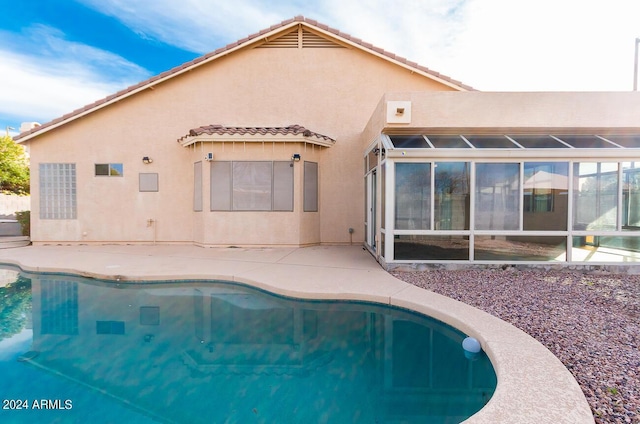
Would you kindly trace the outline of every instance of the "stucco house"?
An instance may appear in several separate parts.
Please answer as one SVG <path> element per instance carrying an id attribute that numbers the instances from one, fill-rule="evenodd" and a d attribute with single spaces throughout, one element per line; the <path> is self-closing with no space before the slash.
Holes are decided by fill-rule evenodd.
<path id="1" fill-rule="evenodd" d="M 328 244 L 364 244 L 381 263 L 389 267 L 411 263 L 632 263 L 640 259 L 640 97 L 637 92 L 595 93 L 485 93 L 312 20 L 297 16 L 17 136 L 31 150 L 32 240 L 33 244 L 151 243 L 192 243 L 203 246 L 302 246 Z"/>

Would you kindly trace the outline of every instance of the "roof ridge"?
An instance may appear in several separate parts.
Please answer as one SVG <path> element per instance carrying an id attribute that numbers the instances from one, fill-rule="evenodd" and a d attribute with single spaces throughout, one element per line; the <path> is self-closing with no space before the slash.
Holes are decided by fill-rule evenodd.
<path id="1" fill-rule="evenodd" d="M 17 141 L 30 135 L 44 131 L 74 117 L 106 104 L 130 93 L 143 88 L 163 79 L 179 73 L 221 54 L 232 50 L 246 43 L 258 40 L 264 35 L 277 30 L 293 23 L 303 23 L 327 32 L 387 58 L 416 69 L 434 77 L 452 84 L 469 91 L 475 91 L 475 89 L 456 80 L 394 54 L 329 26 L 301 15 L 282 21 L 281 22 L 212 51 L 204 54 L 152 77 L 127 87 L 114 93 L 54 119 L 20 134 L 13 138 Z"/>

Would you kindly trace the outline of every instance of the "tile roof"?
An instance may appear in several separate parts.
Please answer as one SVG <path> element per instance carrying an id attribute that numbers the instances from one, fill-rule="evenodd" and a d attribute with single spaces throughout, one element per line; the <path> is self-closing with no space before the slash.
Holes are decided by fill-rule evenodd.
<path id="1" fill-rule="evenodd" d="M 351 43 L 380 56 L 416 70 L 465 91 L 476 91 L 472 87 L 413 62 L 365 42 L 360 39 L 303 16 L 296 16 L 222 47 L 162 73 L 110 95 L 39 126 L 16 136 L 14 140 L 18 141 L 31 135 L 47 131 L 68 121 L 84 115 L 96 109 L 126 97 L 186 71 L 218 56 L 226 54 L 248 43 L 262 40 L 268 34 L 296 23 L 303 23 Z"/>
<path id="2" fill-rule="evenodd" d="M 291 135 L 295 136 L 300 135 L 310 138 L 314 137 L 324 142 L 335 143 L 335 139 L 309 130 L 301 125 L 290 125 L 286 127 L 228 127 L 216 124 L 203 126 L 189 130 L 190 132 L 176 141 L 180 142 L 185 140 L 189 137 L 196 137 L 204 134 L 211 135 L 227 135 L 231 136 L 236 135 L 242 135 L 257 136 L 261 135 L 266 136 Z"/>

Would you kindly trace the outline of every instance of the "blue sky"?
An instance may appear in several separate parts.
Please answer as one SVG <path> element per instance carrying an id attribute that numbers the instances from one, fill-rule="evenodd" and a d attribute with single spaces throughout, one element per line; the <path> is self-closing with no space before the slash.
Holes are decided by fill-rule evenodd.
<path id="1" fill-rule="evenodd" d="M 626 91 L 632 88 L 635 37 L 640 37 L 640 0 L 418 0 L 271 0 L 0 0 L 0 129 L 19 128 L 21 122 L 32 121 L 43 123 L 208 52 L 297 15 L 305 15 L 484 91 Z"/>

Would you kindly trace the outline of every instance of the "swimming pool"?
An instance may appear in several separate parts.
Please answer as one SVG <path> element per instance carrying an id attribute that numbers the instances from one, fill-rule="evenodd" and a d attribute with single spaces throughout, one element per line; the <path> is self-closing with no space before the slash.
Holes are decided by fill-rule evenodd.
<path id="1" fill-rule="evenodd" d="M 467 360 L 461 347 L 465 334 L 434 319 L 403 309 L 362 302 L 298 300 L 279 296 L 238 284 L 200 281 L 127 284 L 88 279 L 68 275 L 24 274 L 12 287 L 13 315 L 22 327 L 0 342 L 0 371 L 10 384 L 2 391 L 3 399 L 27 401 L 28 409 L 2 409 L 0 416 L 3 422 L 63 421 L 122 422 L 390 422 L 460 422 L 482 408 L 495 390 L 496 376 L 485 354 Z M 54 409 L 33 409 L 34 402 L 43 400 Z M 25 301 L 24 291 L 31 291 L 31 302 Z"/>

